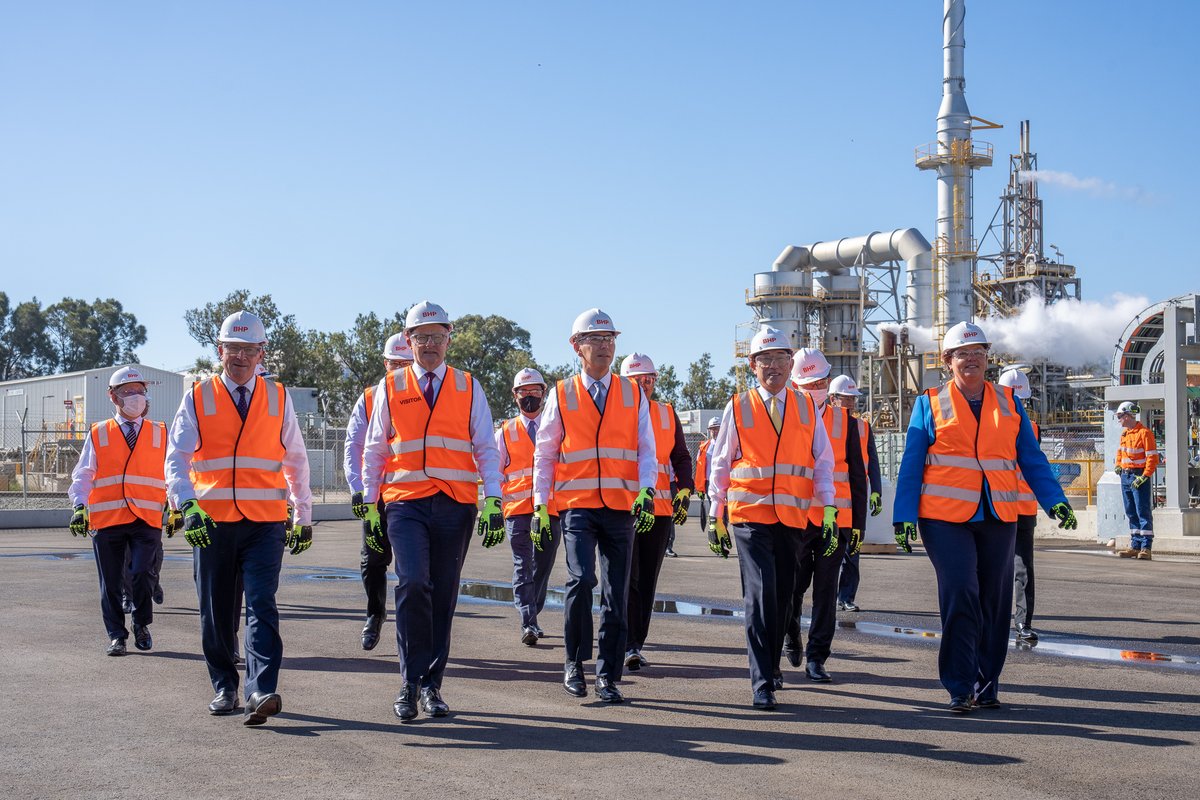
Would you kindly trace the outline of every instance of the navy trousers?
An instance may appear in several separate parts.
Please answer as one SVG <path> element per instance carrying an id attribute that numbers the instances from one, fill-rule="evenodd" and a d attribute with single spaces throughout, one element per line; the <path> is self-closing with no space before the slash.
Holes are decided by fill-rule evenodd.
<path id="1" fill-rule="evenodd" d="M 1034 561 L 1034 536 L 1037 520 L 1036 515 L 1019 515 L 1016 530 L 1014 571 L 1015 579 L 1014 591 L 1016 608 L 1014 618 L 1017 623 L 1032 627 L 1035 595 Z"/>
<path id="2" fill-rule="evenodd" d="M 161 529 L 139 521 L 99 529 L 92 538 L 93 550 L 99 578 L 101 613 L 109 639 L 126 639 L 129 635 L 121 602 L 128 553 L 131 560 L 129 596 L 134 608 L 132 615 L 134 624 L 147 625 L 153 622 L 152 595 L 154 583 L 152 571 L 157 552 L 161 552 Z"/>
<path id="3" fill-rule="evenodd" d="M 440 492 L 429 497 L 387 503 L 388 533 L 394 556 L 398 584 L 395 590 L 395 610 L 398 657 L 402 679 L 406 682 L 440 689 L 450 650 L 452 621 L 458 599 L 460 577 L 477 510 L 476 504 L 459 502 Z"/>
<path id="4" fill-rule="evenodd" d="M 667 548 L 674 535 L 674 525 L 672 516 L 655 516 L 654 526 L 646 533 L 634 533 L 627 612 L 628 632 L 626 650 L 640 649 L 645 645 L 652 616 L 657 583 Z"/>
<path id="5" fill-rule="evenodd" d="M 386 616 L 387 598 L 388 570 L 393 560 L 393 553 L 388 533 L 387 517 L 384 504 L 381 499 L 376 505 L 379 511 L 382 534 L 379 542 L 384 552 L 380 553 L 370 548 L 366 543 L 368 527 L 364 520 L 363 525 L 363 532 L 360 556 L 360 568 L 362 581 L 367 600 L 366 611 L 367 616 Z"/>
<path id="6" fill-rule="evenodd" d="M 737 550 L 744 605 L 746 636 L 752 690 L 772 690 L 774 673 L 780 657 L 787 613 L 795 581 L 796 561 L 794 540 L 800 540 L 801 531 L 781 524 L 744 523 L 730 525 L 730 531 Z"/>
<path id="7" fill-rule="evenodd" d="M 982 696 L 996 696 L 999 686 L 999 679 L 1007 654 L 1012 599 L 1016 524 L 992 520 L 956 524 L 921 517 L 919 524 L 921 536 L 937 577 L 942 632 L 938 663 L 941 683 L 953 698 L 968 696 L 978 689 Z"/>
<path id="8" fill-rule="evenodd" d="M 284 522 L 241 521 L 217 524 L 207 547 L 193 549 L 201 623 L 202 649 L 214 691 L 236 691 L 238 684 L 238 668 L 234 659 L 241 594 L 237 591 L 239 575 L 244 588 L 246 612 L 245 654 L 246 668 L 245 697 L 257 692 L 270 693 L 276 692 L 283 651 L 276 598 L 285 540 Z"/>
<path id="9" fill-rule="evenodd" d="M 161 529 L 160 530 L 159 544 L 156 549 L 155 556 L 149 568 L 151 583 L 152 597 L 161 591 L 159 578 L 164 557 L 162 542 Z M 132 588 L 133 572 L 133 550 L 129 548 L 126 555 L 122 587 L 122 593 L 127 597 L 132 598 L 133 594 Z"/>
<path id="10" fill-rule="evenodd" d="M 841 565 L 841 572 L 838 583 L 837 598 L 840 603 L 852 603 L 855 599 L 860 582 L 860 554 L 850 554 L 847 547 Z"/>
<path id="11" fill-rule="evenodd" d="M 825 546 L 822 526 L 809 524 L 800 536 L 789 539 L 793 546 L 796 560 L 796 574 L 786 617 L 786 635 L 799 643 L 803 598 L 811 585 L 812 591 L 812 609 L 808 641 L 805 651 L 806 659 L 821 663 L 828 659 L 836 629 L 836 606 L 839 574 L 849 531 L 841 532 L 835 551 L 829 556 L 823 555 Z"/>
<path id="12" fill-rule="evenodd" d="M 513 567 L 512 581 L 514 604 L 520 615 L 522 627 L 538 627 L 538 615 L 544 607 L 551 573 L 553 569 L 561 538 L 561 529 L 559 517 L 555 515 L 550 516 L 551 538 L 549 542 L 543 540 L 541 552 L 535 548 L 530 537 L 534 514 L 523 514 L 505 518 L 505 525 L 507 537 L 512 551 Z"/>
<path id="13" fill-rule="evenodd" d="M 601 589 L 601 603 L 596 674 L 617 682 L 623 676 L 623 659 L 628 633 L 626 614 L 633 544 L 633 518 L 628 510 L 596 509 L 566 509 L 560 516 L 569 576 L 565 596 L 564 623 L 565 661 L 581 663 L 590 660 L 593 654 L 593 590 L 599 582 Z M 596 565 L 598 551 L 601 571 L 598 579 Z"/>
<path id="14" fill-rule="evenodd" d="M 1123 501 L 1131 532 L 1131 548 L 1137 550 L 1143 549 L 1150 550 L 1152 546 L 1153 536 L 1151 481 L 1147 480 L 1140 488 L 1134 490 L 1132 483 L 1139 475 L 1129 470 L 1123 470 L 1120 475 Z"/>

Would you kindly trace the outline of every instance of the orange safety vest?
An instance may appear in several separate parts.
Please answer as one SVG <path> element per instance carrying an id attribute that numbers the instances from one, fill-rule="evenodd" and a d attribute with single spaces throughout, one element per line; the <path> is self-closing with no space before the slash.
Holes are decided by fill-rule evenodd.
<path id="1" fill-rule="evenodd" d="M 199 435 L 198 445 L 191 462 L 191 477 L 197 500 L 216 522 L 234 522 L 246 519 L 258 522 L 284 522 L 287 516 L 288 489 L 282 470 L 286 449 L 282 443 L 284 411 L 286 407 L 285 388 L 279 383 L 256 376 L 246 420 L 241 419 L 234 400 L 222 379 L 215 377 L 194 384 L 192 391 Z"/>
<path id="2" fill-rule="evenodd" d="M 735 422 L 741 453 L 730 465 L 729 486 L 726 497 L 729 521 L 733 523 L 781 523 L 794 528 L 806 527 L 814 489 L 815 462 L 812 450 L 816 419 L 815 407 L 811 399 L 800 391 L 788 388 L 780 433 L 776 433 L 765 403 L 756 389 L 736 395 L 733 400 Z"/>
<path id="3" fill-rule="evenodd" d="M 478 478 L 470 429 L 470 422 L 474 383 L 471 374 L 448 366 L 432 409 L 426 402 L 414 368 L 409 367 L 389 373 L 386 388 L 393 432 L 389 439 L 390 454 L 385 465 L 381 494 L 385 503 L 418 499 L 442 492 L 460 503 L 476 504 L 478 500 Z"/>
<path id="4" fill-rule="evenodd" d="M 1160 459 L 1153 433 L 1140 422 L 1137 422 L 1134 427 L 1122 431 L 1117 456 L 1117 468 L 1127 470 L 1135 470 L 1147 475 L 1152 475 L 1157 467 Z"/>
<path id="5" fill-rule="evenodd" d="M 998 518 L 1005 522 L 1014 522 L 1018 514 L 1018 471 L 1016 459 L 1016 442 L 1021 418 L 1017 410 L 1017 401 L 1011 389 L 989 383 L 985 385 L 981 415 L 978 422 L 967 401 L 951 380 L 941 387 L 927 390 L 935 427 L 935 441 L 927 450 L 918 513 L 922 517 L 952 522 L 966 522 L 973 517 L 980 504 L 985 477 L 989 486 L 992 505 Z"/>
<path id="6" fill-rule="evenodd" d="M 655 491 L 654 514 L 658 516 L 671 516 L 673 512 L 672 497 L 670 489 L 671 475 L 670 457 L 675 438 L 675 415 L 672 405 L 649 400 L 649 416 L 654 435 L 656 449 L 657 471 Z"/>
<path id="7" fill-rule="evenodd" d="M 502 500 L 503 504 L 503 514 L 506 518 L 533 513 L 533 462 L 535 443 L 527 433 L 528 429 L 521 421 L 519 416 L 506 421 L 502 426 L 504 443 L 509 462 L 503 466 Z M 551 515 L 557 516 L 558 511 L 552 494 L 547 503 L 548 510 Z"/>
<path id="8" fill-rule="evenodd" d="M 638 450 L 638 415 L 642 392 L 630 379 L 613 374 L 611 378 L 602 414 L 586 389 L 581 374 L 557 383 L 555 391 L 564 429 L 559 458 L 555 471 L 555 495 L 559 509 L 607 507 L 616 510 L 630 510 L 639 491 Z"/>
<path id="9" fill-rule="evenodd" d="M 697 494 L 705 494 L 707 490 L 708 451 L 713 439 L 708 438 L 700 443 L 697 453 L 695 464 L 695 473 L 694 482 Z"/>
<path id="10" fill-rule="evenodd" d="M 125 440 L 122 426 L 114 418 L 92 425 L 90 435 L 96 458 L 96 470 L 87 502 L 90 528 L 97 530 L 140 520 L 153 527 L 160 527 L 166 499 L 164 468 L 167 436 L 164 423 L 144 420 L 132 451 Z"/>
<path id="11" fill-rule="evenodd" d="M 826 430 L 833 457 L 832 477 L 835 494 L 833 504 L 837 509 L 837 524 L 840 529 L 849 530 L 853 527 L 847 448 L 848 428 L 853 419 L 845 409 L 827 404 L 821 416 Z M 818 526 L 823 525 L 824 507 L 812 506 L 809 511 L 809 522 Z"/>
<path id="12" fill-rule="evenodd" d="M 866 419 L 861 418 L 857 418 L 861 451 L 864 468 L 864 472 L 869 476 L 869 450 L 870 426 Z"/>
<path id="13" fill-rule="evenodd" d="M 1031 488 L 1024 479 L 1018 466 L 1018 514 L 1022 516 L 1036 516 L 1038 512 L 1038 506 L 1036 497 L 1033 493 Z M 1040 440 L 1040 429 L 1037 423 L 1030 421 L 1036 439 Z"/>
<path id="14" fill-rule="evenodd" d="M 364 397 L 366 420 L 369 426 L 372 418 L 374 402 L 374 393 L 377 386 L 373 385 L 365 388 L 363 393 Z"/>

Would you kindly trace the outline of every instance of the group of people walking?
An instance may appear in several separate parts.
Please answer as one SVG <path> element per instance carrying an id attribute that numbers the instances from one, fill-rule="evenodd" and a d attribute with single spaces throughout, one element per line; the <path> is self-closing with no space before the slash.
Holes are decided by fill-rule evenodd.
<path id="1" fill-rule="evenodd" d="M 752 339 L 749 361 L 758 385 L 731 398 L 693 462 L 673 407 L 653 399 L 657 371 L 647 354 L 633 353 L 613 372 L 618 330 L 608 314 L 594 307 L 576 317 L 568 338 L 582 369 L 550 386 L 534 368 L 518 371 L 511 388 L 519 413 L 496 427 L 479 381 L 444 361 L 454 327 L 443 307 L 424 301 L 409 309 L 403 332 L 388 339 L 382 354 L 387 375 L 358 398 L 348 423 L 345 465 L 354 514 L 362 520 L 361 572 L 367 600 L 362 649 L 377 647 L 387 615 L 388 565 L 395 566 L 394 617 L 401 686 L 392 708 L 401 721 L 450 712 L 441 693 L 461 575 L 473 528 L 486 548 L 510 541 L 520 642 L 533 648 L 545 634 L 539 621 L 557 551 L 566 553 L 563 691 L 580 699 L 590 693 L 585 668 L 595 658 L 593 691 L 601 702 L 620 703 L 623 672 L 643 669 L 657 579 L 676 526 L 686 521 L 692 494 L 700 494 L 711 551 L 725 557 L 736 547 L 743 591 L 753 707 L 774 709 L 784 656 L 814 681 L 825 682 L 838 609 L 856 610 L 857 558 L 868 516 L 882 513 L 880 478 L 870 425 L 852 414 L 859 392 L 849 376 L 830 377 L 830 364 L 818 350 L 792 348 L 784 333 L 765 326 Z M 312 544 L 308 463 L 294 412 L 284 387 L 257 374 L 267 342 L 261 321 L 246 311 L 226 318 L 217 341 L 223 374 L 194 384 L 169 427 L 147 421 L 146 386 L 134 370 L 117 371 L 109 385 L 115 418 L 93 426 L 72 486 L 72 533 L 92 531 L 111 655 L 122 655 L 128 634 L 115 597 L 128 548 L 134 555 L 134 645 L 151 649 L 148 564 L 163 533 L 181 529 L 193 548 L 203 651 L 215 695 L 207 710 L 218 715 L 239 711 L 237 627 L 243 593 L 246 607 L 245 725 L 260 725 L 283 708 L 277 688 L 282 649 L 275 598 L 284 548 L 298 555 Z M 987 338 L 974 324 L 960 323 L 945 335 L 942 360 L 953 378 L 919 397 L 909 429 L 893 515 L 897 543 L 909 551 L 919 529 L 938 577 L 943 631 L 939 670 L 954 712 L 996 706 L 1008 632 L 1018 521 L 1037 501 L 1066 528 L 1076 524 L 1014 389 L 985 382 Z M 799 628 L 802 597 L 811 589 L 813 612 L 804 648 Z M 600 587 L 599 628 L 593 629 L 593 589 Z"/>

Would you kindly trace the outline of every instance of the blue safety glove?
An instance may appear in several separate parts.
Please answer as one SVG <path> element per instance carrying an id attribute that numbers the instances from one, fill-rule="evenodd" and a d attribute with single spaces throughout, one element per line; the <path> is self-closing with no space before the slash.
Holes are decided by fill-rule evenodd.
<path id="1" fill-rule="evenodd" d="M 535 509 L 533 522 L 530 532 L 530 538 L 536 550 L 540 552 L 544 550 L 544 544 L 549 544 L 552 540 L 552 532 L 547 504 L 540 504 Z"/>
<path id="2" fill-rule="evenodd" d="M 385 552 L 382 543 L 382 521 L 377 505 L 373 504 L 367 504 L 367 509 L 363 518 L 363 522 L 366 544 L 371 550 L 381 554 Z"/>
<path id="3" fill-rule="evenodd" d="M 351 498 L 352 512 L 356 518 L 362 520 L 366 518 L 368 505 L 364 501 L 362 491 L 353 493 Z"/>
<path id="4" fill-rule="evenodd" d="M 689 502 L 691 494 L 691 490 L 685 489 L 679 489 L 672 501 L 673 511 L 673 523 L 676 525 L 682 525 L 687 521 L 689 510 Z"/>
<path id="5" fill-rule="evenodd" d="M 89 513 L 86 505 L 81 504 L 74 507 L 74 510 L 68 526 L 70 531 L 74 537 L 81 536 L 87 536 L 89 520 Z"/>
<path id="6" fill-rule="evenodd" d="M 852 529 L 847 551 L 851 555 L 858 555 L 860 551 L 863 539 L 862 532 L 860 529 Z"/>
<path id="7" fill-rule="evenodd" d="M 654 524 L 654 490 L 650 488 L 642 488 L 636 498 L 631 510 L 631 514 L 634 518 L 635 532 L 644 533 L 650 530 Z"/>
<path id="8" fill-rule="evenodd" d="M 290 534 L 284 545 L 290 548 L 290 554 L 297 555 L 308 549 L 312 544 L 312 529 L 311 525 L 301 525 L 297 524 L 290 528 Z"/>
<path id="9" fill-rule="evenodd" d="M 869 496 L 869 506 L 871 516 L 878 516 L 882 510 L 882 500 L 879 492 L 872 492 Z"/>
<path id="10" fill-rule="evenodd" d="M 164 516 L 162 529 L 164 534 L 168 539 L 173 537 L 174 534 L 183 528 L 183 515 L 179 510 L 168 507 L 164 511 Z"/>
<path id="11" fill-rule="evenodd" d="M 205 547 L 211 542 L 210 533 L 215 531 L 216 524 L 212 517 L 200 507 L 199 503 L 194 498 L 183 502 L 180 511 L 184 517 L 184 537 L 190 546 L 201 548 Z"/>
<path id="12" fill-rule="evenodd" d="M 490 548 L 501 542 L 504 538 L 504 527 L 500 497 L 485 497 L 483 508 L 479 515 L 477 534 L 482 537 L 482 545 L 486 548 Z"/>
<path id="13" fill-rule="evenodd" d="M 825 543 L 825 549 L 822 555 L 826 557 L 832 556 L 837 549 L 839 532 L 837 521 L 837 508 L 834 506 L 824 506 L 824 512 L 822 530 L 822 538 Z"/>
<path id="14" fill-rule="evenodd" d="M 1147 482 L 1148 478 L 1145 474 L 1140 475 L 1132 481 L 1132 489 L 1138 489 Z"/>
<path id="15" fill-rule="evenodd" d="M 1069 503 L 1063 502 L 1053 506 L 1051 510 L 1053 514 L 1059 521 L 1058 527 L 1063 529 L 1072 530 L 1077 529 L 1077 519 Z"/>
<path id="16" fill-rule="evenodd" d="M 896 545 L 908 553 L 912 553 L 911 541 L 915 541 L 918 537 L 917 527 L 913 522 L 896 522 L 894 525 L 894 533 Z"/>
<path id="17" fill-rule="evenodd" d="M 708 542 L 710 550 L 717 555 L 727 559 L 732 547 L 732 541 L 726 525 L 722 519 L 714 516 L 709 522 L 708 531 Z"/>

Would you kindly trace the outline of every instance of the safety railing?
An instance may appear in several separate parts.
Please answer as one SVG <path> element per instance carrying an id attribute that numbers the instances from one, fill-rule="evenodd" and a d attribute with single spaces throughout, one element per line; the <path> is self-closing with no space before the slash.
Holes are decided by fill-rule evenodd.
<path id="1" fill-rule="evenodd" d="M 1098 459 L 1050 459 L 1051 469 L 1068 497 L 1086 497 L 1086 505 L 1091 505 L 1095 502 L 1096 488 L 1099 480 L 1105 470 L 1105 462 Z"/>

